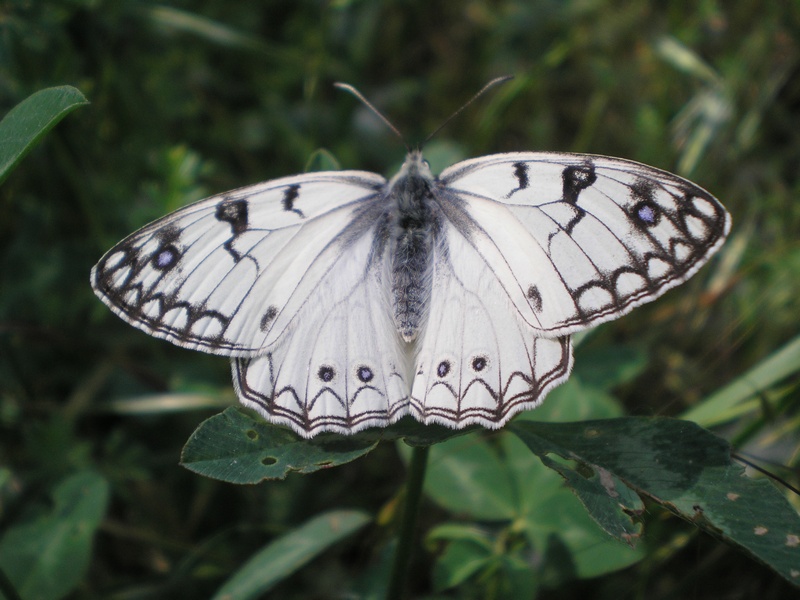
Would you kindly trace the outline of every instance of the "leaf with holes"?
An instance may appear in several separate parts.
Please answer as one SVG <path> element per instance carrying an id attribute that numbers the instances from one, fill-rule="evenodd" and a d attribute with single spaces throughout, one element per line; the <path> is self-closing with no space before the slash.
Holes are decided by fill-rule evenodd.
<path id="1" fill-rule="evenodd" d="M 255 484 L 264 480 L 283 479 L 291 471 L 307 474 L 321 469 L 340 465 L 356 459 L 371 451 L 378 443 L 372 439 L 368 441 L 332 435 L 316 437 L 314 441 L 300 439 L 288 430 L 256 420 L 235 408 L 230 408 L 204 421 L 194 432 L 183 449 L 181 464 L 194 472 L 215 479 L 237 484 Z"/>
<path id="2" fill-rule="evenodd" d="M 800 585 L 800 518 L 784 497 L 769 481 L 746 478 L 743 467 L 731 462 L 731 449 L 727 442 L 691 422 L 662 418 L 627 417 L 623 418 L 570 423 L 516 422 L 509 427 L 531 450 L 565 477 L 594 519 L 609 532 L 622 539 L 628 539 L 626 529 L 615 530 L 626 518 L 636 520 L 637 506 L 630 491 L 649 498 L 677 515 L 765 563 L 795 585 Z"/>

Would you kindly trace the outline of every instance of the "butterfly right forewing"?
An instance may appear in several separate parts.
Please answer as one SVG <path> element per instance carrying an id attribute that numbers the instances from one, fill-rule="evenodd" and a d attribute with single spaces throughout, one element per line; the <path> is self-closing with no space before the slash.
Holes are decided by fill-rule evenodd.
<path id="1" fill-rule="evenodd" d="M 440 177 L 444 205 L 459 216 L 453 220 L 489 267 L 520 314 L 540 335 L 555 337 L 573 333 L 621 316 L 640 304 L 650 301 L 694 274 L 721 245 L 730 228 L 730 217 L 720 203 L 703 189 L 675 175 L 631 161 L 594 155 L 547 153 L 512 153 L 493 155 L 465 161 L 448 168 Z"/>

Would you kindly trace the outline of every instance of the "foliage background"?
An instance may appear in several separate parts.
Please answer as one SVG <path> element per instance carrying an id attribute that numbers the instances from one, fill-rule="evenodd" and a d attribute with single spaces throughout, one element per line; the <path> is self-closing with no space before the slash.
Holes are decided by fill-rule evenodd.
<path id="1" fill-rule="evenodd" d="M 67 475 L 91 469 L 110 483 L 110 504 L 95 541 L 88 570 L 72 596 L 78 598 L 207 595 L 267 540 L 330 507 L 362 508 L 375 515 L 390 514 L 402 481 L 403 463 L 388 443 L 363 460 L 325 472 L 252 487 L 231 486 L 198 477 L 177 466 L 182 444 L 202 419 L 233 401 L 227 361 L 179 349 L 141 334 L 112 315 L 90 292 L 88 271 L 109 246 L 150 220 L 212 193 L 303 170 L 316 149 L 327 148 L 342 166 L 391 174 L 404 157 L 401 143 L 351 97 L 332 88 L 334 80 L 353 83 L 413 141 L 422 139 L 490 78 L 511 72 L 518 77 L 461 115 L 428 148 L 435 171 L 460 158 L 510 150 L 565 150 L 622 156 L 687 175 L 721 199 L 733 215 L 734 231 L 721 256 L 683 288 L 588 337 L 576 356 L 590 370 L 610 348 L 632 349 L 646 358 L 646 367 L 617 387 L 616 396 L 630 414 L 680 414 L 798 336 L 800 279 L 800 9 L 796 2 L 710 2 L 657 4 L 644 1 L 380 1 L 287 2 L 59 0 L 52 2 L 12 1 L 0 3 L 0 107 L 3 113 L 40 88 L 70 83 L 93 103 L 67 117 L 0 187 L 0 533 L 47 497 Z M 540 597 L 677 597 L 688 590 L 706 597 L 779 596 L 788 592 L 770 571 L 658 514 L 646 536 L 647 558 L 637 565 L 599 579 L 563 582 Z M 797 374 L 760 398 L 771 411 L 752 411 L 726 423 L 718 431 L 770 462 L 798 468 Z M 326 597 L 367 570 L 384 535 L 378 526 L 327 555 L 277 588 L 275 597 Z M 429 590 L 429 555 L 422 554 L 410 582 L 416 595 Z M 441 520 L 444 511 L 428 503 L 422 530 Z"/>

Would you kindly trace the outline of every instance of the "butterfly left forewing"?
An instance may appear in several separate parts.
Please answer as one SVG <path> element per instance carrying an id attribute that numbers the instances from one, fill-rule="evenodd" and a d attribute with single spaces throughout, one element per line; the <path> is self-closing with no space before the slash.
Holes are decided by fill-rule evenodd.
<path id="1" fill-rule="evenodd" d="M 379 210 L 383 177 L 361 172 L 311 173 L 275 180 L 212 197 L 179 210 L 139 230 L 112 248 L 92 270 L 91 281 L 96 294 L 123 319 L 152 335 L 166 339 L 181 346 L 229 356 L 256 355 L 280 337 L 294 317 L 296 309 L 314 295 L 318 280 L 340 267 L 343 246 L 364 233 L 371 223 L 366 211 Z"/>
<path id="2" fill-rule="evenodd" d="M 550 337 L 565 335 L 613 319 L 686 280 L 720 247 L 730 227 L 730 216 L 714 197 L 685 179 L 635 162 L 601 156 L 551 153 L 514 153 L 489 156 L 458 163 L 441 174 L 440 181 L 444 209 L 455 215 L 451 219 L 494 274 L 523 319 L 542 335 Z"/>

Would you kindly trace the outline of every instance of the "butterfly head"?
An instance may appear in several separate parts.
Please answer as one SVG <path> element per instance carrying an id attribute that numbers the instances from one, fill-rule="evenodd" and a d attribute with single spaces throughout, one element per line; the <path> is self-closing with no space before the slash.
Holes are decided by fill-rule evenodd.
<path id="1" fill-rule="evenodd" d="M 427 180 L 433 180 L 434 178 L 428 161 L 424 159 L 421 149 L 414 149 L 408 153 L 401 169 L 393 178 L 390 185 L 402 178 L 421 178 Z"/>

